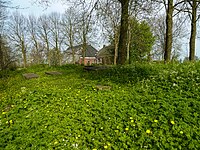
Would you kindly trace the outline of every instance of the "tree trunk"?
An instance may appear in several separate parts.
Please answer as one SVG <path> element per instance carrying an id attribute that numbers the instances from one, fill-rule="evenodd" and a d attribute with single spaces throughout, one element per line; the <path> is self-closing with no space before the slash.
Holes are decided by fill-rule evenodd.
<path id="1" fill-rule="evenodd" d="M 165 44 L 164 60 L 165 62 L 169 62 L 171 58 L 172 44 L 172 38 L 173 40 L 172 34 L 173 30 L 172 32 L 173 28 L 173 0 L 168 0 L 167 16 L 166 17 L 166 42 L 165 40 L 166 46 Z"/>
<path id="2" fill-rule="evenodd" d="M 70 47 L 72 51 L 72 63 L 75 64 L 75 52 L 74 47 L 73 44 L 74 46 L 73 39 L 74 41 L 73 34 L 74 34 L 72 28 L 73 26 L 70 19 L 70 23 L 69 27 L 70 25 L 69 37 L 69 41 Z"/>
<path id="3" fill-rule="evenodd" d="M 86 39 L 86 35 L 84 31 L 83 35 L 83 39 L 82 52 L 82 64 L 85 65 L 85 58 L 87 45 Z"/>
<path id="4" fill-rule="evenodd" d="M 28 67 L 27 66 L 27 60 L 26 53 L 26 49 L 24 41 L 22 41 L 21 45 L 22 43 L 21 47 L 22 45 L 21 49 L 22 47 L 22 52 L 23 60 L 24 68 Z"/>
<path id="5" fill-rule="evenodd" d="M 0 69 L 4 70 L 3 69 L 4 65 L 3 59 L 3 55 L 2 44 L 2 37 L 0 33 Z"/>
<path id="6" fill-rule="evenodd" d="M 121 65 L 124 65 L 126 63 L 127 53 L 127 39 L 128 23 L 128 12 L 129 0 L 119 0 L 121 4 L 121 18 L 120 35 L 119 39 L 118 52 L 118 59 L 117 63 Z"/>
<path id="7" fill-rule="evenodd" d="M 196 34 L 196 29 L 197 13 L 197 1 L 195 0 L 193 0 L 192 10 L 192 14 L 191 29 L 190 41 L 189 46 L 190 51 L 189 54 L 189 60 L 191 61 L 195 61 L 195 50 Z"/>
<path id="8" fill-rule="evenodd" d="M 73 44 L 73 41 L 70 40 L 70 47 L 72 51 L 72 63 L 75 64 L 75 52 Z"/>
<path id="9" fill-rule="evenodd" d="M 50 51 L 49 42 L 46 34 L 45 37 L 46 46 L 47 54 L 47 61 L 49 66 L 51 66 L 51 58 Z"/>
<path id="10" fill-rule="evenodd" d="M 41 62 L 40 57 L 39 50 L 38 43 L 35 37 L 36 36 L 31 37 L 33 38 L 34 45 L 36 50 L 36 60 L 37 64 L 40 64 L 40 60 Z"/>
<path id="11" fill-rule="evenodd" d="M 114 59 L 114 65 L 118 64 L 117 63 L 118 49 L 119 36 L 118 33 L 118 29 L 119 28 L 115 29 L 115 37 L 114 42 L 115 40 L 115 46 Z"/>
<path id="12" fill-rule="evenodd" d="M 61 63 L 61 57 L 60 50 L 58 42 L 58 35 L 56 35 L 55 43 L 56 47 L 55 46 L 56 52 L 56 58 L 54 59 L 57 59 L 56 64 L 57 65 L 61 66 L 62 61 Z"/>
<path id="13" fill-rule="evenodd" d="M 128 27 L 128 36 L 127 40 L 128 38 L 127 49 L 127 61 L 130 65 L 130 50 L 131 36 L 131 29 L 130 25 L 131 27 L 130 23 L 131 24 L 129 20 Z"/>

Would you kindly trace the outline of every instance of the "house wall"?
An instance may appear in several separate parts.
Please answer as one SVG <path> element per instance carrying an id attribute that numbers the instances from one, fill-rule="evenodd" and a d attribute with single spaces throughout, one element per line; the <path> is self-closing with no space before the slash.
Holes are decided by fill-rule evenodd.
<path id="1" fill-rule="evenodd" d="M 65 58 L 64 61 L 64 63 L 71 64 L 73 63 L 73 55 L 69 54 L 68 54 L 63 58 Z M 79 58 L 80 56 L 76 54 L 75 54 L 74 58 L 75 56 L 75 63 L 79 62 Z"/>
<path id="2" fill-rule="evenodd" d="M 90 65 L 98 63 L 97 62 L 97 61 L 96 57 L 85 57 L 84 65 Z M 81 58 L 80 56 L 79 63 L 80 64 L 82 64 L 83 60 L 82 56 Z"/>
<path id="3" fill-rule="evenodd" d="M 108 65 L 112 65 L 114 62 L 113 57 L 111 56 L 102 56 L 104 57 L 99 57 L 98 60 L 98 64 Z"/>

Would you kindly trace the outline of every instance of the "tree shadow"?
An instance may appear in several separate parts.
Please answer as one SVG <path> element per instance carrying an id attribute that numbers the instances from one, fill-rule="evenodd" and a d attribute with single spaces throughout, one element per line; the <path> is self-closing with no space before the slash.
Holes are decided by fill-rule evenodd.
<path id="1" fill-rule="evenodd" d="M 136 83 L 143 80 L 148 79 L 156 74 L 157 74 L 158 70 L 154 65 L 144 64 L 135 64 L 133 65 L 120 66 L 116 66 L 108 67 L 103 69 L 89 70 L 83 70 L 81 74 L 80 75 L 81 78 L 84 78 L 90 80 L 96 80 L 100 82 L 104 81 L 105 82 L 111 82 L 119 84 L 121 84 Z"/>

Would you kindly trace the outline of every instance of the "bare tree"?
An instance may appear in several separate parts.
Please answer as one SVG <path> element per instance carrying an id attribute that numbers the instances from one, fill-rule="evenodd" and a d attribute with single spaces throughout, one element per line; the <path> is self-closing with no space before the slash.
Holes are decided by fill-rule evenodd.
<path id="1" fill-rule="evenodd" d="M 183 12 L 188 12 L 191 18 L 191 32 L 189 48 L 190 46 L 190 52 L 189 59 L 192 61 L 194 61 L 195 57 L 195 48 L 196 30 L 196 23 L 199 18 L 198 16 L 197 18 L 197 12 L 200 2 L 197 0 L 187 0 L 189 1 L 181 0 L 177 0 L 174 2 L 173 0 L 169 0 L 167 1 L 163 0 L 162 2 L 165 6 L 166 10 L 166 40 L 165 45 L 166 43 L 165 50 L 165 55 L 164 57 L 166 62 L 167 62 L 171 59 L 172 43 L 173 20 L 173 16 L 176 16 L 178 13 Z M 175 9 L 175 14 L 174 12 Z"/>
<path id="2" fill-rule="evenodd" d="M 77 31 L 78 27 L 77 26 L 78 22 L 78 18 L 76 10 L 72 7 L 70 7 L 70 8 L 66 10 L 63 16 L 62 21 L 62 26 L 64 33 L 65 38 L 66 36 L 66 43 L 67 41 L 66 45 L 69 46 L 72 51 L 72 63 L 75 64 L 75 52 L 74 47 L 75 45 L 73 44 L 77 43 L 77 38 L 76 40 L 77 35 Z"/>
<path id="3" fill-rule="evenodd" d="M 182 9 L 183 11 L 188 13 L 191 23 L 191 31 L 189 45 L 189 59 L 190 61 L 194 61 L 195 59 L 195 46 L 196 42 L 197 26 L 197 21 L 199 20 L 200 16 L 198 9 L 200 5 L 200 1 L 198 0 L 189 0 L 185 3 L 185 7 Z"/>
<path id="4" fill-rule="evenodd" d="M 80 9 L 78 16 L 78 32 L 80 40 L 80 42 L 82 45 L 82 64 L 86 63 L 85 62 L 85 58 L 87 45 L 91 37 L 90 35 L 91 35 L 93 29 L 94 23 L 93 16 L 94 18 L 93 11 L 94 10 L 96 5 L 97 5 L 97 2 L 93 3 L 91 0 L 91 2 L 87 4 L 88 3 L 82 3 L 79 5 Z"/>
<path id="5" fill-rule="evenodd" d="M 156 39 L 154 46 L 153 55 L 155 59 L 164 60 L 165 47 L 166 35 L 166 18 L 165 14 L 160 14 L 162 15 L 157 15 L 149 20 L 150 25 L 151 23 L 152 30 Z M 187 18 L 182 14 L 178 14 L 180 15 L 175 16 L 173 20 L 174 20 L 173 23 L 172 42 L 172 51 L 171 56 L 173 59 L 178 57 L 180 54 L 181 48 L 181 44 L 183 40 L 183 38 L 187 36 L 186 21 Z"/>
<path id="6" fill-rule="evenodd" d="M 61 17 L 59 13 L 51 13 L 49 17 L 49 21 L 51 22 L 49 22 L 50 30 L 52 32 L 50 32 L 52 40 L 52 41 L 51 45 L 52 43 L 53 50 L 55 50 L 55 57 L 52 59 L 54 59 L 55 65 L 61 65 L 62 60 L 61 59 L 61 47 L 63 43 L 63 37 L 61 35 Z"/>
<path id="7" fill-rule="evenodd" d="M 98 14 L 100 14 L 100 18 L 98 15 L 98 17 L 102 20 L 100 21 L 103 28 L 103 36 L 110 40 L 109 42 L 112 44 L 114 44 L 115 49 L 114 52 L 114 65 L 118 64 L 117 63 L 118 48 L 119 36 L 120 18 L 120 11 L 117 9 L 120 9 L 120 7 L 119 3 L 117 3 L 113 1 L 113 2 L 108 3 L 102 2 L 100 4 L 100 9 L 98 10 Z"/>
<path id="8" fill-rule="evenodd" d="M 177 14 L 181 12 L 179 11 L 175 11 L 178 6 L 184 4 L 185 2 L 185 0 L 152 0 L 159 3 L 160 5 L 160 3 L 164 5 L 166 12 L 166 28 L 165 45 L 164 58 L 165 62 L 169 62 L 171 59 L 172 48 L 173 42 L 173 17 L 177 15 Z"/>
<path id="9" fill-rule="evenodd" d="M 38 22 L 39 26 L 37 27 L 39 27 L 38 31 L 40 39 L 45 43 L 46 55 L 48 64 L 50 65 L 48 66 L 51 66 L 51 62 L 50 59 L 51 61 L 50 50 L 50 30 L 48 17 L 46 15 L 42 15 L 44 16 L 39 17 Z"/>
<path id="10" fill-rule="evenodd" d="M 12 7 L 10 6 L 11 2 L 10 0 L 0 0 L 0 69 L 6 69 L 13 66 L 16 60 L 16 53 L 12 47 L 11 49 L 12 44 L 11 46 L 12 42 L 8 40 L 10 39 L 8 37 L 9 33 L 10 29 L 9 31 L 7 24 L 8 26 L 8 22 L 9 16 L 8 18 L 9 13 L 8 9 L 17 8 L 19 7 Z"/>
<path id="11" fill-rule="evenodd" d="M 42 60 L 41 56 L 41 52 L 39 44 L 38 29 L 38 24 L 37 20 L 38 21 L 36 17 L 34 16 L 29 16 L 28 19 L 28 29 L 30 36 L 30 40 L 33 46 L 33 51 L 35 51 L 34 54 L 35 52 L 34 58 L 37 64 L 40 64 Z"/>
<path id="12" fill-rule="evenodd" d="M 4 6 L 5 2 L 6 1 L 0 1 L 0 68 L 3 69 L 4 67 L 4 60 L 3 62 L 4 57 L 2 56 L 4 56 L 3 49 L 2 45 L 3 47 L 3 40 L 2 42 L 3 38 L 4 27 L 6 16 L 7 18 L 6 14 L 6 10 Z"/>
<path id="13" fill-rule="evenodd" d="M 27 65 L 27 43 L 28 45 L 27 41 L 28 37 L 27 36 L 27 20 L 23 15 L 18 12 L 15 12 L 10 18 L 9 28 L 10 32 L 9 37 L 15 45 L 20 51 L 22 55 L 23 60 L 23 64 L 25 68 Z"/>

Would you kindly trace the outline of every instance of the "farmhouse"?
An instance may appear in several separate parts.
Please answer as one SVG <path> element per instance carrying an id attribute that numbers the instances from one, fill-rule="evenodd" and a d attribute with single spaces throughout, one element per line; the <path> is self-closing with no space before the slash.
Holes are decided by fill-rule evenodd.
<path id="1" fill-rule="evenodd" d="M 97 63 L 97 59 L 96 56 L 98 52 L 93 46 L 87 44 L 86 48 L 85 59 L 84 65 L 90 65 L 95 64 Z M 81 44 L 82 45 L 78 45 L 73 47 L 74 51 L 74 56 L 76 65 L 77 64 L 82 64 L 83 58 L 82 52 L 83 50 L 83 45 Z M 68 48 L 64 53 L 64 58 L 65 62 L 69 64 L 72 63 L 73 63 L 73 55 L 72 51 L 73 52 L 71 48 Z"/>
<path id="2" fill-rule="evenodd" d="M 115 47 L 112 45 L 105 46 L 105 44 L 101 50 L 100 49 L 97 55 L 98 61 L 100 63 L 105 65 L 109 65 L 113 64 L 114 60 L 114 53 Z"/>

